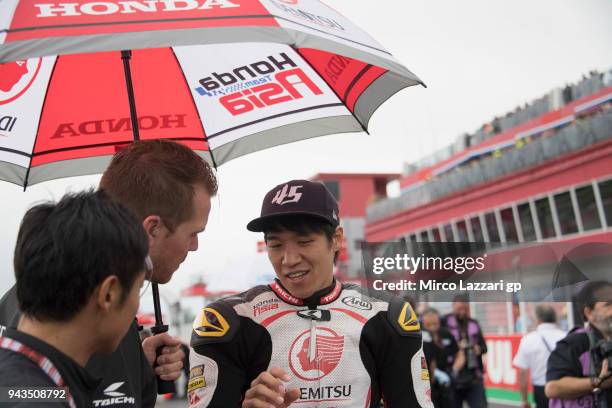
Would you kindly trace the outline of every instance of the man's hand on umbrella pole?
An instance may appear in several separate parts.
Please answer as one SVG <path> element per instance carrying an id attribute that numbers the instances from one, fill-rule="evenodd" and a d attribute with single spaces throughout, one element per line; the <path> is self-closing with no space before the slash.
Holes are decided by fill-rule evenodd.
<path id="1" fill-rule="evenodd" d="M 299 389 L 293 389 L 286 390 L 283 383 L 289 381 L 290 377 L 281 368 L 275 367 L 267 371 L 262 372 L 256 379 L 252 381 L 251 386 L 246 392 L 244 400 L 242 404 L 242 408 L 285 408 L 299 398 Z"/>
<path id="2" fill-rule="evenodd" d="M 182 350 L 180 340 L 171 336 L 167 333 L 162 333 L 146 338 L 142 343 L 143 349 L 146 357 L 150 364 L 154 369 L 156 375 L 159 375 L 162 380 L 173 381 L 179 378 L 182 371 L 185 354 Z M 156 356 L 156 349 L 163 346 L 162 352 L 157 359 L 157 364 L 155 364 Z"/>

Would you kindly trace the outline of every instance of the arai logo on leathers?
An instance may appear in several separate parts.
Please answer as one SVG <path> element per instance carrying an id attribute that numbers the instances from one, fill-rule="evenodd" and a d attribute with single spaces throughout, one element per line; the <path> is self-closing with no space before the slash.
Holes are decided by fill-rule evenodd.
<path id="1" fill-rule="evenodd" d="M 369 302 L 359 298 L 352 296 L 348 297 L 344 297 L 342 300 L 343 303 L 349 306 L 362 310 L 371 310 L 373 305 Z"/>
<path id="2" fill-rule="evenodd" d="M 100 407 L 111 406 L 117 404 L 128 404 L 135 405 L 135 398 L 126 396 L 123 392 L 118 391 L 120 387 L 125 383 L 123 382 L 118 382 L 110 385 L 104 389 L 103 393 L 111 398 L 95 400 L 94 399 L 93 403 L 95 407 Z"/>

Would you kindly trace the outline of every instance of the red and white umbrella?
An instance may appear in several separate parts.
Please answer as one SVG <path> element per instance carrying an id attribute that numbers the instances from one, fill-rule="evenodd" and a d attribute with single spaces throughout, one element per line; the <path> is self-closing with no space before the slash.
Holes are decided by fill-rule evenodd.
<path id="1" fill-rule="evenodd" d="M 185 143 L 217 166 L 249 152 L 316 136 L 365 130 L 374 111 L 399 89 L 423 83 L 370 37 L 337 12 L 317 0 L 130 0 L 46 2 L 42 0 L 1 0 L 0 5 L 0 113 L 0 179 L 25 186 L 54 178 L 102 172 L 116 150 L 136 139 L 168 138 Z"/>

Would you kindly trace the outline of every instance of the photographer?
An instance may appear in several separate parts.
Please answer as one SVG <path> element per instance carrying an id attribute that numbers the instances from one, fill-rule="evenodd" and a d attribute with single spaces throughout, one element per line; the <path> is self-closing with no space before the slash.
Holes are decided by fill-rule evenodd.
<path id="1" fill-rule="evenodd" d="M 465 354 L 465 364 L 454 378 L 454 407 L 459 408 L 463 407 L 463 401 L 467 402 L 470 408 L 485 408 L 487 404 L 483 378 L 484 371 L 482 357 L 488 350 L 480 327 L 477 321 L 469 316 L 469 307 L 467 295 L 457 295 L 453 302 L 453 313 L 444 317 L 443 324 L 450 332 L 457 342 L 461 352 Z"/>
<path id="2" fill-rule="evenodd" d="M 600 281 L 587 283 L 578 295 L 577 300 L 579 308 L 588 322 L 586 328 L 575 329 L 565 338 L 558 342 L 548 361 L 547 382 L 545 389 L 546 396 L 550 399 L 550 407 L 571 407 L 575 406 L 588 407 L 608 408 L 612 407 L 612 378 L 611 374 L 612 346 L 612 283 Z"/>
<path id="3" fill-rule="evenodd" d="M 449 408 L 453 407 L 452 391 L 452 378 L 465 364 L 465 353 L 459 350 L 457 343 L 451 333 L 440 327 L 440 315 L 433 307 L 425 310 L 422 316 L 423 328 L 423 349 L 431 375 L 430 379 L 432 384 L 432 401 L 435 408 Z"/>

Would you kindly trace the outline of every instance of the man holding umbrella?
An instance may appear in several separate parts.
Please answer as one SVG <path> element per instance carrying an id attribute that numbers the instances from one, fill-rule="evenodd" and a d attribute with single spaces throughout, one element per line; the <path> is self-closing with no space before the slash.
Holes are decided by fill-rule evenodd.
<path id="1" fill-rule="evenodd" d="M 136 142 L 116 153 L 111 163 L 102 176 L 100 187 L 112 198 L 132 210 L 141 220 L 149 241 L 149 253 L 153 263 L 152 283 L 167 283 L 191 250 L 195 251 L 198 246 L 198 234 L 205 229 L 210 209 L 210 200 L 217 192 L 217 181 L 209 165 L 190 149 L 180 144 L 162 140 Z M 145 339 L 141 345 L 135 321 L 114 354 L 103 356 L 94 356 L 87 365 L 87 369 L 93 376 L 104 378 L 95 393 L 94 405 L 116 407 L 128 406 L 151 407 L 155 405 L 156 397 L 155 373 L 163 380 L 173 381 L 180 376 L 184 354 L 180 349 L 180 341 L 164 333 Z M 20 319 L 14 287 L 0 300 L 0 325 L 16 327 Z M 156 357 L 156 350 L 163 346 L 161 355 Z"/>
<path id="2" fill-rule="evenodd" d="M 409 304 L 398 298 L 385 294 L 370 296 L 358 285 L 341 283 L 333 277 L 334 263 L 341 246 L 343 234 L 336 200 L 323 184 L 304 180 L 293 180 L 277 186 L 267 193 L 262 204 L 261 216 L 246 225 L 250 231 L 263 232 L 269 258 L 278 278 L 269 285 L 255 287 L 241 294 L 220 300 L 201 310 L 195 321 L 192 335 L 190 359 L 189 401 L 191 407 L 242 408 L 274 407 L 281 408 L 302 404 L 310 406 L 343 408 L 358 407 L 378 408 L 382 397 L 386 407 L 431 407 L 429 375 L 422 347 L 422 339 L 418 319 Z"/>

